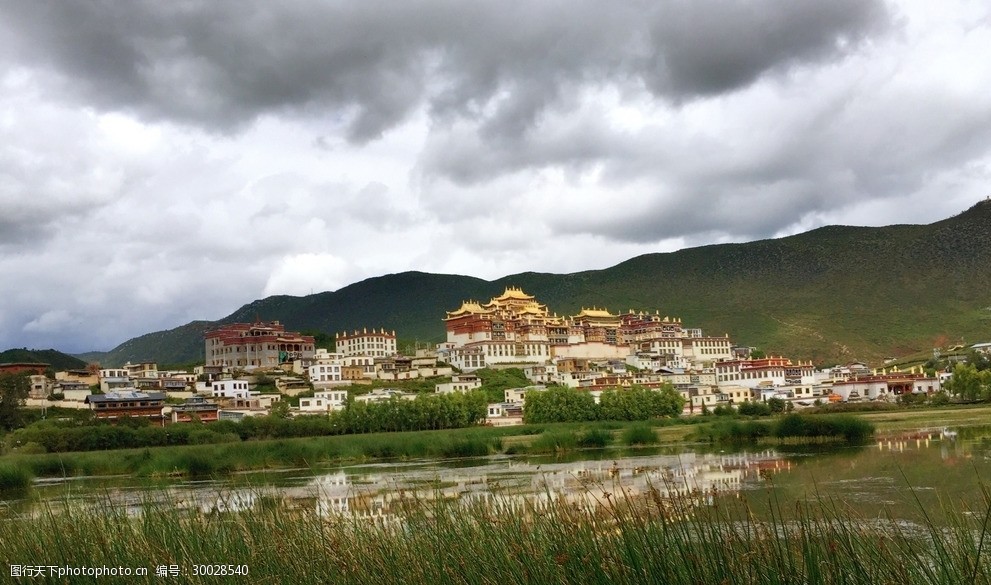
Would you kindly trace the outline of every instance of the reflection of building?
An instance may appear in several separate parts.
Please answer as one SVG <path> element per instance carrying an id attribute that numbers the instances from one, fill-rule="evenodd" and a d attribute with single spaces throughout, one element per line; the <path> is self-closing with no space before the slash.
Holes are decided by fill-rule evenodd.
<path id="1" fill-rule="evenodd" d="M 314 337 L 287 331 L 279 321 L 272 322 L 236 323 L 222 326 L 204 333 L 206 366 L 224 366 L 248 368 L 257 367 L 274 367 L 300 359 L 313 357 L 314 351 Z"/>

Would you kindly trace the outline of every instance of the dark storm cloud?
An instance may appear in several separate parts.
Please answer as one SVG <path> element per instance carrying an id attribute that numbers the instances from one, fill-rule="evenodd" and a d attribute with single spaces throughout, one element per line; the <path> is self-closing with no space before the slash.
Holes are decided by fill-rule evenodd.
<path id="1" fill-rule="evenodd" d="M 583 85 L 626 84 L 645 86 L 657 96 L 675 101 L 737 89 L 770 72 L 808 61 L 832 58 L 887 24 L 887 12 L 878 0 L 837 0 L 825 3 L 776 0 L 753 2 L 684 1 L 611 3 L 585 2 L 497 3 L 480 4 L 448 1 L 355 3 L 242 1 L 130 2 L 13 0 L 1 8 L 9 53 L 20 62 L 46 67 L 67 81 L 71 97 L 106 110 L 128 110 L 152 119 L 168 119 L 223 131 L 234 130 L 263 114 L 289 111 L 319 115 L 331 122 L 340 121 L 349 140 L 360 143 L 377 138 L 426 102 L 438 121 L 455 117 L 480 122 L 479 131 L 488 138 L 523 135 L 548 107 Z"/>
<path id="2" fill-rule="evenodd" d="M 673 96 L 680 99 L 726 92 L 750 84 L 768 71 L 812 61 L 819 61 L 841 55 L 867 35 L 876 31 L 889 20 L 885 7 L 878 3 L 856 1 L 805 2 L 792 0 L 711 2 L 671 1 L 647 26 L 651 45 L 650 66 L 645 69 L 645 80 L 656 94 Z"/>

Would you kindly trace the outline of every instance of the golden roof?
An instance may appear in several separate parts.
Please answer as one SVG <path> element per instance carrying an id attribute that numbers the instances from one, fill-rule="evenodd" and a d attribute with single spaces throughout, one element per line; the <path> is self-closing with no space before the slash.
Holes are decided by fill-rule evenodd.
<path id="1" fill-rule="evenodd" d="M 574 318 L 584 317 L 607 318 L 618 318 L 618 315 L 614 315 L 610 313 L 607 309 L 587 308 L 582 308 L 581 312 Z"/>
<path id="2" fill-rule="evenodd" d="M 476 301 L 463 301 L 462 306 L 456 310 L 447 312 L 447 318 L 449 319 L 462 316 L 468 314 L 488 314 L 492 312 L 484 308 Z"/>
<path id="3" fill-rule="evenodd" d="M 491 302 L 511 300 L 532 300 L 534 297 L 523 292 L 520 288 L 512 287 L 506 287 L 506 288 L 503 294 L 497 297 L 493 297 Z"/>

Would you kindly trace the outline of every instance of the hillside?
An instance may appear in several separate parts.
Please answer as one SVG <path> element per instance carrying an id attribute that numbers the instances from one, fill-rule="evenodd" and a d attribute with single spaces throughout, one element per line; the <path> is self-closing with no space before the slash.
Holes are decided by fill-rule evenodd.
<path id="1" fill-rule="evenodd" d="M 216 323 L 278 319 L 291 328 L 332 332 L 364 326 L 394 328 L 401 338 L 435 342 L 443 340 L 443 312 L 458 307 L 463 299 L 487 300 L 508 285 L 519 286 L 560 314 L 574 314 L 583 306 L 607 307 L 614 312 L 630 309 L 647 310 L 680 317 L 687 326 L 703 327 L 710 335 L 728 333 L 736 342 L 822 363 L 855 359 L 869 360 L 927 350 L 948 340 L 973 342 L 991 339 L 991 201 L 986 200 L 957 216 L 929 225 L 900 225 L 877 228 L 830 226 L 790 237 L 739 244 L 723 244 L 637 257 L 607 269 L 566 274 L 522 273 L 491 281 L 470 277 L 409 272 L 368 279 L 339 290 L 301 297 L 275 296 L 249 303 Z M 202 359 L 201 335 L 208 322 L 194 322 L 179 328 L 137 337 L 105 354 L 86 354 L 108 364 L 147 359 L 170 363 Z"/>
<path id="2" fill-rule="evenodd" d="M 51 349 L 43 350 L 23 349 L 9 349 L 0 353 L 0 363 L 46 363 L 56 370 L 80 369 L 86 367 L 87 362 L 73 356 Z"/>

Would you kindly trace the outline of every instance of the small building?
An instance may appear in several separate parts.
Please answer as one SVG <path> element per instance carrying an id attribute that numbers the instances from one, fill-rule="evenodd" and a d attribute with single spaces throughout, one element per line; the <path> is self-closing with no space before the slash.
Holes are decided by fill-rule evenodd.
<path id="1" fill-rule="evenodd" d="M 331 353 L 322 348 L 317 350 L 311 361 L 311 365 L 307 368 L 307 372 L 310 382 L 317 386 L 327 386 L 345 384 L 347 383 L 342 376 L 343 360 L 341 355 L 337 353 Z"/>
<path id="2" fill-rule="evenodd" d="M 249 382 L 242 380 L 235 380 L 230 379 L 226 380 L 217 380 L 212 383 L 211 395 L 216 398 L 231 398 L 246 399 L 250 398 L 252 394 L 249 388 Z"/>
<path id="3" fill-rule="evenodd" d="M 521 405 L 517 403 L 493 403 L 488 405 L 485 425 L 496 426 L 507 426 L 523 424 L 523 410 Z"/>
<path id="4" fill-rule="evenodd" d="M 31 398 L 42 399 L 47 398 L 52 392 L 54 388 L 54 381 L 44 375 L 34 374 L 30 376 L 30 387 L 28 396 Z"/>
<path id="5" fill-rule="evenodd" d="M 439 394 L 446 394 L 458 392 L 465 393 L 481 387 L 482 383 L 481 379 L 474 375 L 470 374 L 453 375 L 451 382 L 435 384 L 435 392 Z"/>
<path id="6" fill-rule="evenodd" d="M 299 407 L 300 414 L 305 414 L 326 413 L 343 409 L 346 403 L 348 394 L 346 390 L 327 390 L 325 391 L 315 392 L 312 398 L 305 397 L 300 398 Z"/>
<path id="7" fill-rule="evenodd" d="M 106 393 L 114 391 L 133 389 L 133 384 L 126 369 L 117 369 L 109 368 L 99 370 L 99 383 L 101 392 Z"/>
<path id="8" fill-rule="evenodd" d="M 504 390 L 504 403 L 522 405 L 525 401 L 526 392 L 546 391 L 546 386 L 540 385 L 535 385 L 519 388 L 512 388 Z"/>
<path id="9" fill-rule="evenodd" d="M 147 418 L 156 423 L 164 423 L 163 410 L 166 394 L 156 392 L 148 393 L 133 391 L 116 391 L 103 394 L 87 396 L 84 401 L 90 408 L 96 418 L 110 420 L 117 420 L 123 417 L 134 417 Z"/>
<path id="10" fill-rule="evenodd" d="M 171 423 L 190 422 L 197 420 L 200 422 L 211 422 L 219 420 L 219 404 L 209 401 L 204 397 L 197 396 L 186 399 L 183 404 L 171 406 Z"/>
<path id="11" fill-rule="evenodd" d="M 398 389 L 392 388 L 377 388 L 366 394 L 357 395 L 353 398 L 357 402 L 367 402 L 371 403 L 378 402 L 385 402 L 393 398 L 397 398 L 407 400 L 414 400 L 418 394 L 404 392 Z"/>

